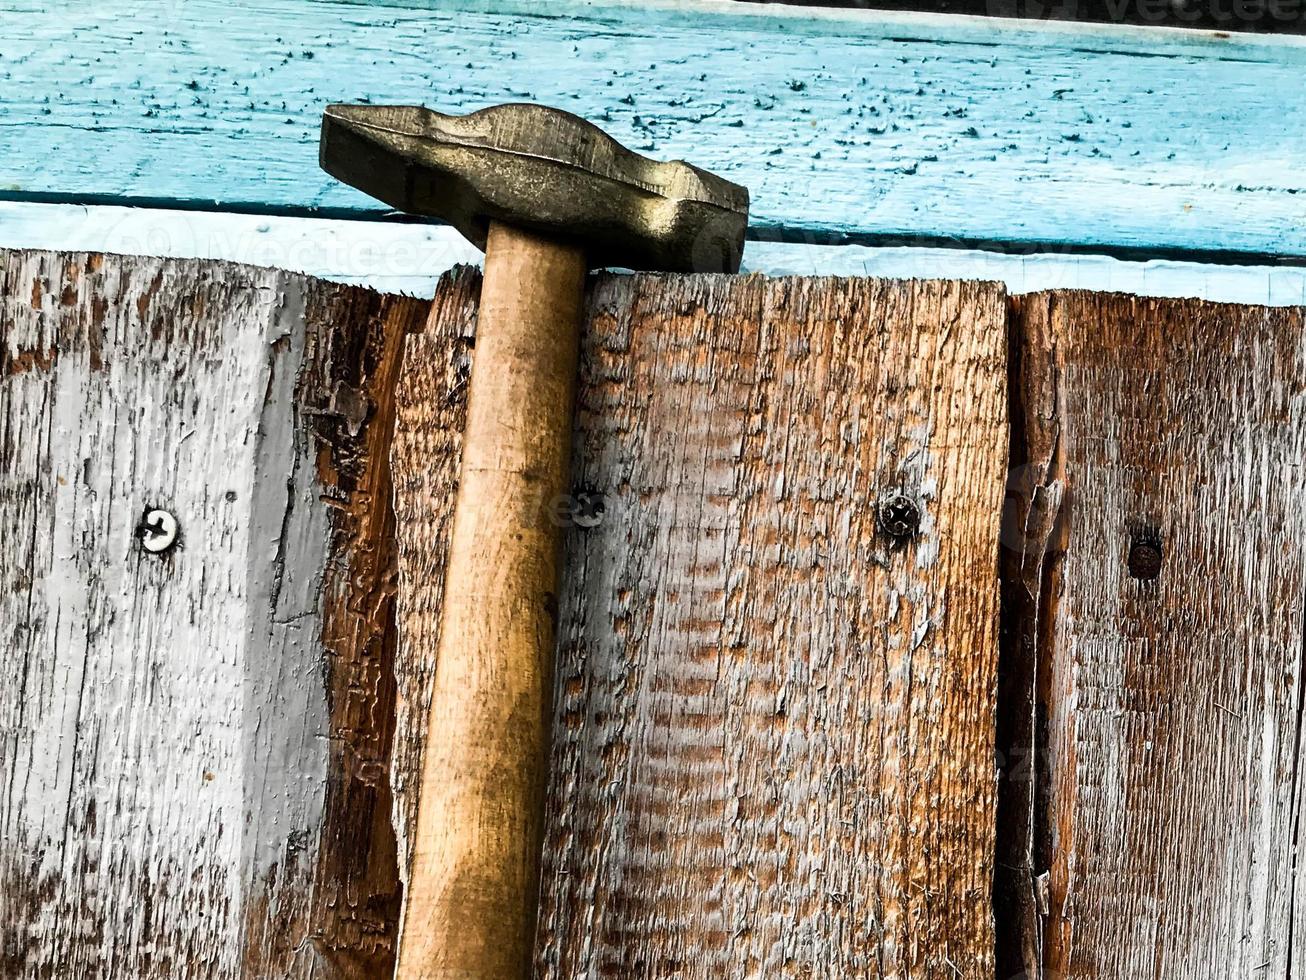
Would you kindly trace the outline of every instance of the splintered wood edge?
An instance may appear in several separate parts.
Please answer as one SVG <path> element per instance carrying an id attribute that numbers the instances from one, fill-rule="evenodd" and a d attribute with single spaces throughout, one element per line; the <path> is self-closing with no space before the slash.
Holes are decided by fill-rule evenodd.
<path id="1" fill-rule="evenodd" d="M 1300 539 L 1294 463 L 1300 457 L 1303 311 L 1058 290 L 1012 300 L 1013 477 L 1008 495 L 1008 629 L 1015 643 L 1022 726 L 1035 714 L 1046 721 L 1020 729 L 1036 753 L 1030 834 L 1021 858 L 1034 871 L 1031 902 L 1047 947 L 1033 950 L 1038 966 L 1072 980 L 1146 972 L 1162 959 L 1183 975 L 1291 971 L 1300 951 L 1283 942 L 1301 873 L 1291 860 L 1292 829 L 1301 818 L 1302 564 L 1298 551 L 1279 552 L 1281 541 Z M 1156 582 L 1134 578 L 1126 556 L 1143 532 L 1156 535 L 1165 556 Z M 1252 460 L 1278 477 L 1250 495 L 1244 473 Z M 1247 581 L 1245 570 L 1270 568 L 1284 599 Z M 1221 610 L 1254 615 L 1263 650 L 1240 638 L 1249 622 Z M 1138 908 L 1180 908 L 1184 916 L 1140 916 Z M 1278 771 L 1273 787 L 1248 771 Z M 1113 421 L 1110 436 L 1095 427 L 1102 417 Z M 1148 942 L 1125 941 L 1144 926 Z M 1186 711 L 1189 723 L 1176 727 L 1174 713 Z M 1238 507 L 1255 517 L 1235 524 Z"/>

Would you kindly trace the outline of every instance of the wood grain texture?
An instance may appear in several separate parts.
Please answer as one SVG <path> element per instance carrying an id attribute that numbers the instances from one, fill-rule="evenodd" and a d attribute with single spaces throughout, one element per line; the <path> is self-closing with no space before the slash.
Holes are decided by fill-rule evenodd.
<path id="1" fill-rule="evenodd" d="M 1050 872 L 1045 960 L 1050 978 L 1292 977 L 1302 972 L 1300 870 L 1294 872 L 1302 799 L 1301 772 L 1304 517 L 1301 460 L 1306 447 L 1306 359 L 1303 312 L 1056 292 L 1015 301 L 1022 367 L 1020 420 L 1034 484 L 1047 500 L 1033 538 L 1046 552 L 1027 564 L 1039 622 L 1025 627 L 1040 648 L 1037 694 L 1047 724 L 1038 767 L 1045 785 L 1039 861 Z M 1128 559 L 1134 541 L 1155 532 L 1164 553 L 1159 579 L 1133 578 Z"/>
<path id="2" fill-rule="evenodd" d="M 398 690 L 391 776 L 400 871 L 406 887 L 410 870 L 436 659 L 442 622 L 443 592 L 460 463 L 481 280 L 480 271 L 464 265 L 450 271 L 437 287 L 423 334 L 407 338 L 402 372 L 396 394 L 397 416 L 392 453 L 395 515 L 400 532 L 398 618 L 402 624 L 395 668 Z"/>
<path id="3" fill-rule="evenodd" d="M 575 461 L 577 487 L 603 493 L 607 507 L 599 527 L 570 529 L 561 602 L 555 741 L 537 966 L 546 976 L 840 976 L 988 978 L 993 971 L 992 887 L 998 523 L 1006 456 L 1004 298 L 993 285 L 638 275 L 596 279 L 583 351 Z M 430 651 L 435 649 L 447 519 L 476 282 L 464 274 L 436 294 L 445 311 L 427 335 L 409 340 L 393 456 L 401 553 L 401 702 L 420 706 L 429 689 Z M 877 532 L 873 508 L 880 492 L 902 487 L 924 499 L 926 518 L 919 539 L 896 547 Z M 418 707 L 401 714 L 396 777 L 405 788 L 419 769 Z M 411 793 L 399 807 L 401 826 L 411 826 Z"/>
<path id="4" fill-rule="evenodd" d="M 119 976 L 150 978 L 352 977 L 390 969 L 400 895 L 386 771 L 391 738 L 394 566 L 386 468 L 396 359 L 404 330 L 420 325 L 425 304 L 245 266 L 80 254 L 2 253 L 0 263 L 0 622 L 5 685 L 0 690 L 0 968 L 5 977 Z M 146 506 L 164 506 L 180 519 L 181 545 L 161 558 L 143 553 L 134 534 Z"/>
<path id="5" fill-rule="evenodd" d="M 1302 39 L 940 17 L 879 11 L 821 11 L 731 3 L 567 0 L 456 0 L 382 4 L 255 0 L 236 17 L 222 0 L 120 1 L 56 6 L 45 0 L 6 0 L 0 6 L 0 105 L 6 149 L 0 160 L 0 197 L 11 200 L 141 204 L 378 217 L 385 207 L 330 179 L 316 165 L 321 109 L 330 102 L 423 103 L 450 113 L 521 100 L 554 104 L 595 121 L 633 148 L 661 158 L 683 157 L 751 188 L 754 236 L 840 243 L 1049 246 L 1155 257 L 1179 254 L 1306 255 L 1306 178 L 1295 162 L 1306 155 L 1300 75 L 1306 52 Z"/>

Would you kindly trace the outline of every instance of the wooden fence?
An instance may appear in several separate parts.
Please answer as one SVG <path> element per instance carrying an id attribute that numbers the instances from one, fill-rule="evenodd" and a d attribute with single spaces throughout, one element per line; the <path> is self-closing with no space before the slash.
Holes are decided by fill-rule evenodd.
<path id="1" fill-rule="evenodd" d="M 538 964 L 541 976 L 982 978 L 1287 977 L 1305 968 L 1292 925 L 1303 916 L 1294 850 L 1301 815 L 1303 312 L 1064 291 L 1009 298 L 997 284 L 859 279 L 601 275 L 591 285 L 574 458 L 575 492 L 603 502 L 601 519 L 568 529 Z M 384 977 L 398 929 L 467 373 L 474 354 L 476 273 L 452 273 L 428 303 L 225 263 L 8 251 L 0 310 L 0 594 L 5 685 L 0 690 L 0 973 L 7 977 Z M 892 492 L 921 508 L 918 532 L 888 535 L 876 508 Z M 158 554 L 146 548 L 148 511 L 176 516 L 179 542 Z"/>

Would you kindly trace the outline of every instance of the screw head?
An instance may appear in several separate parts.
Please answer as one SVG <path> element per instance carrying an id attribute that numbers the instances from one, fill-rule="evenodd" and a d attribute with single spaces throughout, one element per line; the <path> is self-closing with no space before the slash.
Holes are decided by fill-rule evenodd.
<path id="1" fill-rule="evenodd" d="M 604 498 L 602 493 L 590 490 L 581 490 L 574 495 L 572 504 L 571 517 L 574 525 L 583 529 L 591 529 L 601 524 L 603 519 L 606 508 Z"/>
<path id="2" fill-rule="evenodd" d="M 157 555 L 166 552 L 177 543 L 179 527 L 176 517 L 169 512 L 158 508 L 151 508 L 145 512 L 137 529 L 137 535 L 140 539 L 142 547 L 146 552 Z"/>
<path id="3" fill-rule="evenodd" d="M 918 532 L 922 517 L 920 505 L 915 499 L 902 492 L 894 492 L 881 499 L 877 506 L 877 521 L 882 531 L 893 538 L 901 540 L 912 537 Z"/>
<path id="4" fill-rule="evenodd" d="M 1128 570 L 1131 577 L 1144 581 L 1152 581 L 1159 577 L 1163 561 L 1163 548 L 1159 533 L 1154 528 L 1147 528 L 1135 534 L 1132 539 L 1127 561 Z"/>

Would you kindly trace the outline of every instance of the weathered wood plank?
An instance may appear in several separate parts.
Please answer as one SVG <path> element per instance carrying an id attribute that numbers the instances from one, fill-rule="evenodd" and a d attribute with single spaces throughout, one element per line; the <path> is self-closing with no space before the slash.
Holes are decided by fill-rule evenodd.
<path id="1" fill-rule="evenodd" d="M 1301 39 L 1027 23 L 850 10 L 830 14 L 737 4 L 555 1 L 546 7 L 509 0 L 369 5 L 301 0 L 259 0 L 234 15 L 222 0 L 190 0 L 184 5 L 118 0 L 53 8 L 44 0 L 6 0 L 0 7 L 0 112 L 8 122 L 0 165 L 0 198 L 88 203 L 162 203 L 300 213 L 313 206 L 338 214 L 377 216 L 379 205 L 319 172 L 315 140 L 322 107 L 331 101 L 422 102 L 452 113 L 522 99 L 553 103 L 600 122 L 618 138 L 655 155 L 687 157 L 752 188 L 755 232 L 813 241 L 1042 245 L 1146 254 L 1306 255 L 1306 179 L 1295 162 L 1306 155 L 1305 96 L 1298 82 L 1306 48 Z"/>
<path id="2" fill-rule="evenodd" d="M 421 322 L 425 304 L 281 272 L 224 264 L 54 253 L 2 253 L 0 261 L 0 630 L 5 683 L 0 692 L 0 972 L 9 977 L 101 976 L 227 978 L 381 976 L 392 959 L 399 894 L 387 779 L 393 697 L 393 538 L 386 473 L 393 379 L 403 332 Z M 145 554 L 134 535 L 145 507 L 164 506 L 181 521 L 181 545 L 163 556 Z"/>
<path id="3" fill-rule="evenodd" d="M 1004 303 L 994 285 L 709 277 L 599 277 L 591 295 L 575 456 L 578 490 L 601 492 L 606 506 L 599 527 L 570 529 L 562 595 L 553 777 L 538 964 L 545 976 L 883 976 L 978 980 L 991 976 L 998 517 L 1006 459 Z M 401 826 L 412 824 L 410 781 L 420 770 L 420 745 L 462 411 L 459 398 L 472 352 L 475 278 L 465 275 L 445 285 L 427 333 L 408 341 L 393 454 L 401 549 L 399 781 Z M 897 547 L 876 531 L 877 496 L 899 486 L 924 498 L 926 516 L 919 540 Z"/>
<path id="4" fill-rule="evenodd" d="M 1040 649 L 1037 694 L 1047 725 L 1038 765 L 1045 788 L 1039 859 L 1050 872 L 1045 961 L 1050 976 L 1070 978 L 1290 977 L 1306 966 L 1294 926 L 1296 848 L 1301 816 L 1301 752 L 1305 488 L 1300 464 L 1306 447 L 1306 356 L 1303 312 L 1077 293 L 1055 293 L 1017 299 L 1023 401 L 1018 420 L 1030 466 L 1028 485 L 1042 488 L 1043 507 L 1031 509 L 1032 543 L 1043 551 L 1025 563 L 1038 621 L 1024 626 Z M 1150 539 L 1162 550 L 1159 578 L 1147 579 L 1144 555 L 1130 553 Z"/>

